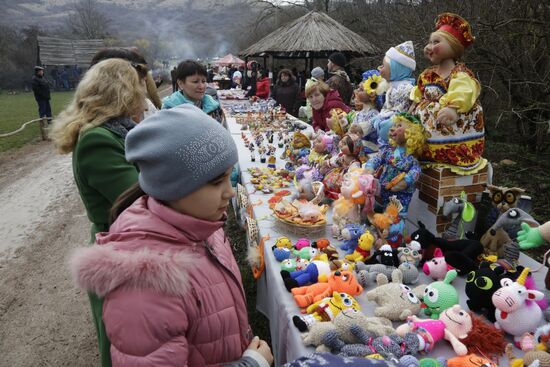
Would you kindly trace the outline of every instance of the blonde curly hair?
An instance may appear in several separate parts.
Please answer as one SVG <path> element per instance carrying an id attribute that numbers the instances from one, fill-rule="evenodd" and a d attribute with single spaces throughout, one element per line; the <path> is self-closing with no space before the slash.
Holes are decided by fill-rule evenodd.
<path id="1" fill-rule="evenodd" d="M 144 107 L 145 99 L 145 90 L 135 69 L 131 63 L 122 59 L 108 59 L 98 63 L 87 71 L 77 87 L 74 97 L 69 104 L 54 121 L 50 135 L 58 151 L 63 154 L 69 153 L 73 151 L 80 135 L 88 129 L 100 126 L 112 118 L 131 116 Z"/>
<path id="2" fill-rule="evenodd" d="M 413 155 L 416 157 L 420 156 L 422 153 L 426 142 L 427 134 L 424 128 L 420 123 L 416 123 L 403 116 L 399 115 L 392 116 L 393 123 L 400 122 L 406 127 L 405 134 L 405 139 L 406 155 Z M 390 136 L 389 141 L 390 145 L 394 147 L 398 145 L 396 143 Z"/>

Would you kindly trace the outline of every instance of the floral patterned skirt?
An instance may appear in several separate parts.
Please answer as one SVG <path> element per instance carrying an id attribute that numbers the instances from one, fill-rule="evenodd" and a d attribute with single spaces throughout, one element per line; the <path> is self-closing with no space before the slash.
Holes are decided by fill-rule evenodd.
<path id="1" fill-rule="evenodd" d="M 449 168 L 455 173 L 467 175 L 476 173 L 485 167 L 487 162 L 482 156 L 484 148 L 484 120 L 483 111 L 480 105 L 476 103 L 468 113 L 458 113 L 458 120 L 455 124 L 448 126 L 437 123 L 436 118 L 438 113 L 441 109 L 439 102 L 423 100 L 416 107 L 414 113 L 418 115 L 428 134 L 426 145 L 421 160 L 423 167 Z"/>

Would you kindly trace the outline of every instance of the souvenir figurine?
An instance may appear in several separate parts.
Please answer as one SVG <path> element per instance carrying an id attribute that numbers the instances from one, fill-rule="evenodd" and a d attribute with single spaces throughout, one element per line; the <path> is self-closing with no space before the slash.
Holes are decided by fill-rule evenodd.
<path id="1" fill-rule="evenodd" d="M 339 150 L 340 150 L 338 155 L 328 160 L 325 160 L 320 169 L 321 173 L 327 172 L 323 181 L 325 185 L 325 190 L 327 197 L 334 199 L 338 198 L 343 177 L 348 170 L 348 168 L 354 164 L 359 167 L 360 163 L 358 158 L 361 148 L 360 138 L 354 134 L 347 134 L 342 138 L 338 144 Z"/>
<path id="2" fill-rule="evenodd" d="M 481 86 L 471 70 L 462 63 L 456 63 L 463 55 L 466 48 L 473 44 L 474 38 L 469 23 L 458 15 L 450 13 L 444 13 L 439 15 L 436 21 L 436 31 L 431 34 L 428 43 L 424 49 L 424 54 L 433 65 L 420 74 L 417 85 L 411 92 L 411 98 L 415 104 L 413 113 L 419 116 L 421 123 L 429 134 L 424 152 L 421 159 L 427 166 L 449 168 L 456 173 L 465 175 L 476 173 L 485 167 L 487 162 L 482 156 L 484 148 L 484 118 L 482 108 L 478 102 Z"/>

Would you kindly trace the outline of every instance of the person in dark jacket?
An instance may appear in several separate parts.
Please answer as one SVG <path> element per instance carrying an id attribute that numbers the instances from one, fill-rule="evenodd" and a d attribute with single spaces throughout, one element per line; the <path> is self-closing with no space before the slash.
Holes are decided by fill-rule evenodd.
<path id="1" fill-rule="evenodd" d="M 50 88 L 48 82 L 44 78 L 44 68 L 36 65 L 35 72 L 32 82 L 32 88 L 34 95 L 36 101 L 37 101 L 39 112 L 39 118 L 47 117 L 49 123 L 52 119 L 52 115 L 50 103 Z"/>
<path id="2" fill-rule="evenodd" d="M 318 80 L 308 85 L 305 91 L 306 97 L 310 103 L 312 108 L 312 125 L 315 131 L 319 130 L 328 131 L 330 130 L 326 120 L 331 117 L 330 113 L 332 109 L 338 108 L 346 112 L 350 112 L 351 110 L 342 100 L 337 90 L 332 90 L 325 82 Z"/>
<path id="3" fill-rule="evenodd" d="M 174 66 L 170 73 L 172 86 L 172 93 L 177 92 L 178 90 L 176 71 L 176 67 Z"/>
<path id="4" fill-rule="evenodd" d="M 263 99 L 268 99 L 270 94 L 270 85 L 271 83 L 267 73 L 265 70 L 262 70 L 258 71 L 258 76 L 256 84 L 256 96 Z"/>
<path id="5" fill-rule="evenodd" d="M 350 81 L 349 77 L 344 69 L 347 62 L 345 55 L 339 52 L 335 52 L 329 56 L 327 68 L 331 77 L 327 80 L 327 84 L 333 89 L 338 91 L 343 101 L 348 105 L 350 105 L 353 92 L 353 88 Z"/>
<path id="6" fill-rule="evenodd" d="M 288 113 L 294 116 L 297 116 L 297 111 L 299 100 L 298 101 L 299 91 L 299 87 L 291 71 L 287 69 L 282 69 L 279 73 L 276 83 L 273 89 L 272 97 L 279 105 L 283 106 Z"/>
<path id="7" fill-rule="evenodd" d="M 257 62 L 252 60 L 247 63 L 247 68 L 245 76 L 246 76 L 244 80 L 243 89 L 248 90 L 245 97 L 251 97 L 256 95 L 257 72 L 258 66 Z"/>

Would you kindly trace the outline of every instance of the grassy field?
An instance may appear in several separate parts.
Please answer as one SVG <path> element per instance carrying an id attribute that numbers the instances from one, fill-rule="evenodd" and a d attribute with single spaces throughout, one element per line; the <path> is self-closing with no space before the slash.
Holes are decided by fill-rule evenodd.
<path id="1" fill-rule="evenodd" d="M 7 95 L 4 91 L 0 91 L 0 134 L 10 132 L 16 130 L 25 122 L 38 118 L 38 107 L 32 92 L 30 93 L 21 92 L 15 95 Z M 38 122 L 29 124 L 24 130 L 10 137 L 0 138 L 0 152 L 19 148 L 32 141 L 40 138 L 40 130 Z M 52 112 L 54 117 L 65 107 L 72 97 L 75 92 L 53 92 L 51 96 L 52 98 L 50 102 L 52 108 Z"/>

